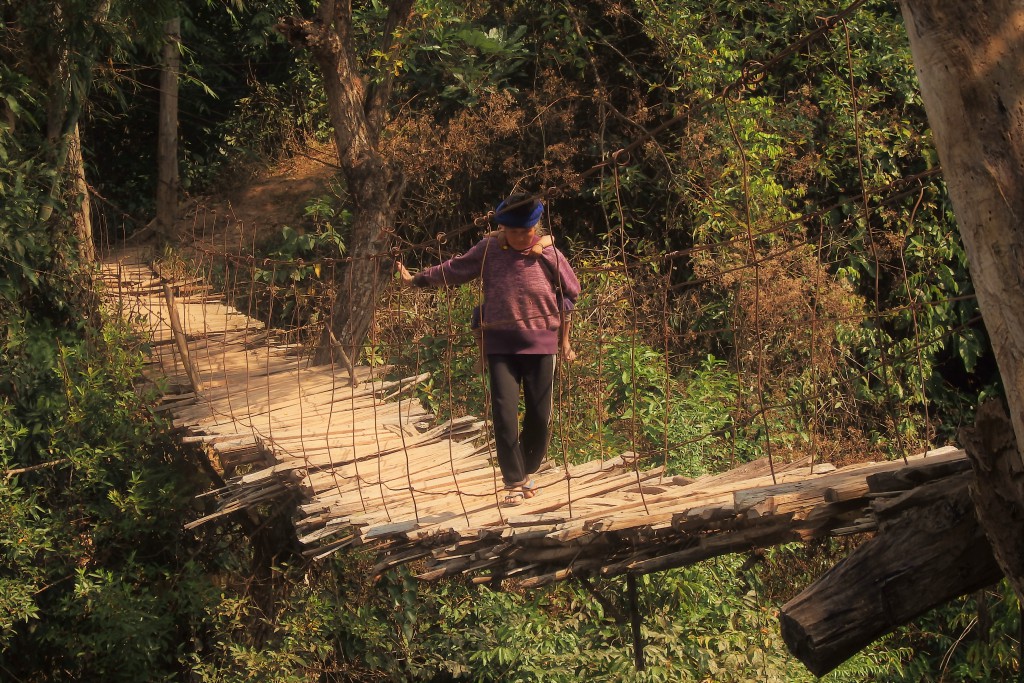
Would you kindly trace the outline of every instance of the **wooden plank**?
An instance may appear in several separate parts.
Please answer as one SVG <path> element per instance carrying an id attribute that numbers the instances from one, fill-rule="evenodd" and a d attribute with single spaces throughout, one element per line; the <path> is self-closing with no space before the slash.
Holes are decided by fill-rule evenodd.
<path id="1" fill-rule="evenodd" d="M 908 466 L 901 460 L 850 466 L 812 479 L 799 480 L 781 484 L 758 487 L 737 491 L 734 498 L 738 510 L 748 510 L 762 503 L 769 496 L 791 493 L 819 486 L 826 488 L 854 478 L 866 478 L 869 474 L 894 470 L 917 464 L 923 464 L 926 458 L 925 453 L 907 457 Z M 962 451 L 953 450 L 927 456 L 928 464 L 950 460 L 954 460 L 964 457 Z"/>

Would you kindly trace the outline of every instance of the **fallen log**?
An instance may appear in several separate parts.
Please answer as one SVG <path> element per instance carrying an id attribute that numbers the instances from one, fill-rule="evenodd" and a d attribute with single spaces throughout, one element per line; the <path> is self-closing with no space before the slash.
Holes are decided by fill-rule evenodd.
<path id="1" fill-rule="evenodd" d="M 875 500 L 872 505 L 880 533 L 865 543 L 780 609 L 781 635 L 792 653 L 817 677 L 826 674 L 869 643 L 932 608 L 998 581 L 1003 576 L 978 520 L 967 488 L 973 477 L 969 471 L 930 482 L 899 495 Z"/>

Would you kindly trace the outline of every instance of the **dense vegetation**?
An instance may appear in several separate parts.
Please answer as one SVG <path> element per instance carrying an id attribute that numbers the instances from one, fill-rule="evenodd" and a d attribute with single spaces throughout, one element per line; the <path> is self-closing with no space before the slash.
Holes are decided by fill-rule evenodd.
<path id="1" fill-rule="evenodd" d="M 838 10 L 803 0 L 779 4 L 693 0 L 533 4 L 425 0 L 391 54 L 361 50 L 368 79 L 387 70 L 398 75 L 384 147 L 408 180 L 398 231 L 407 246 L 448 231 L 447 250 L 459 250 L 472 238 L 460 229 L 516 184 L 531 190 L 555 186 L 552 227 L 587 281 L 578 333 L 581 359 L 572 372 L 576 394 L 602 397 L 596 404 L 566 402 L 555 448 L 576 460 L 628 448 L 692 475 L 765 453 L 765 433 L 792 455 L 817 447 L 843 459 L 897 453 L 951 439 L 981 395 L 998 390 L 946 195 L 939 180 L 898 11 L 888 3 L 870 2 L 843 22 L 821 22 Z M 181 531 L 212 476 L 203 455 L 177 445 L 138 378 L 146 343 L 99 311 L 75 235 L 82 200 L 68 156 L 69 141 L 79 129 L 97 226 L 110 226 L 104 238 L 140 231 L 153 207 L 156 60 L 163 20 L 181 13 L 186 74 L 182 95 L 183 187 L 209 193 L 330 135 L 319 73 L 272 29 L 279 16 L 309 10 L 284 0 L 259 3 L 46 1 L 2 4 L 0 59 L 0 501 L 0 673 L 17 681 L 126 680 L 282 681 L 339 680 L 812 680 L 781 644 L 773 611 L 846 549 L 785 547 L 748 558 L 727 558 L 640 579 L 648 670 L 635 671 L 620 582 L 572 583 L 531 593 L 487 591 L 459 581 L 423 586 L 401 570 L 372 585 L 363 578 L 370 559 L 354 552 L 311 565 L 294 547 L 286 502 L 191 533 Z M 940 608 L 866 650 L 827 678 L 838 681 L 997 680 L 1020 669 L 1013 644 L 1020 612 L 1009 590 L 1000 587 Z M 467 321 L 473 294 L 466 291 L 424 299 L 376 328 L 367 358 L 443 371 L 422 397 L 441 413 L 479 410 L 480 395 L 463 391 L 456 405 L 445 382 L 473 386 L 472 349 L 465 333 L 449 334 L 450 320 Z M 311 224 L 263 247 L 276 258 L 337 255 L 352 208 L 339 185 L 329 196 L 310 199 Z M 279 276 L 294 289 L 277 295 L 301 308 L 320 273 L 308 266 Z M 579 175 L 673 116 L 678 122 L 584 180 Z M 378 31 L 385 3 L 360 6 L 358 39 Z M 388 341 L 398 334 L 421 340 L 416 354 Z M 436 258 L 410 249 L 408 260 Z M 816 37 L 787 50 L 798 36 Z"/>

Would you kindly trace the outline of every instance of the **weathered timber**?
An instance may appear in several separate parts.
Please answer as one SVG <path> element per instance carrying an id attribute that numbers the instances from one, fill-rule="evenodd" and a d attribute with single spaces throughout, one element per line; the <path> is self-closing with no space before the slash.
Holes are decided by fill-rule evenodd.
<path id="1" fill-rule="evenodd" d="M 877 638 L 939 604 L 996 582 L 1002 575 L 976 517 L 968 489 L 971 473 L 962 473 L 922 485 L 899 496 L 874 503 L 879 515 L 879 535 L 863 544 L 780 610 L 781 633 L 789 649 L 817 676 L 824 675 Z"/>
<path id="2" fill-rule="evenodd" d="M 788 516 L 782 515 L 768 518 L 758 518 L 742 528 L 704 535 L 695 538 L 693 546 L 676 552 L 659 554 L 651 559 L 610 566 L 602 570 L 602 575 L 611 576 L 623 573 L 643 574 L 691 565 L 704 560 L 729 553 L 743 552 L 754 548 L 770 546 L 799 539 L 794 530 Z"/>
<path id="3" fill-rule="evenodd" d="M 494 541 L 496 555 L 506 558 L 499 566 L 490 562 L 495 556 L 487 555 L 489 569 L 496 577 L 528 576 L 542 582 L 569 575 L 643 573 L 690 564 L 714 556 L 794 540 L 817 538 L 835 533 L 836 529 L 850 530 L 863 516 L 867 497 L 837 503 L 826 501 L 824 493 L 843 481 L 860 478 L 862 491 L 868 491 L 863 479 L 869 473 L 908 467 L 902 461 L 854 466 L 807 480 L 797 487 L 792 480 L 765 486 L 766 475 L 746 483 L 755 484 L 741 495 L 716 485 L 702 492 L 702 479 L 683 486 L 666 485 L 665 492 L 648 499 L 646 511 L 636 500 L 622 509 L 599 507 L 601 517 L 578 519 L 574 516 L 562 524 L 537 516 L 532 525 L 510 528 Z M 922 455 L 908 459 L 910 469 L 964 458 L 964 453 L 952 449 L 926 458 Z M 459 572 L 475 572 L 482 566 L 476 562 L 459 561 Z M 445 551 L 435 552 L 428 564 L 444 565 L 448 560 Z M 565 548 L 536 555 L 521 548 Z M 747 506 L 754 502 L 757 508 L 740 509 L 732 499 L 738 498 Z M 531 570 L 512 574 L 528 564 Z M 672 501 L 687 508 L 672 507 Z M 431 572 L 427 577 L 443 575 Z M 870 530 L 877 524 L 871 519 Z M 590 500 L 583 500 L 585 510 Z"/>
<path id="4" fill-rule="evenodd" d="M 970 491 L 980 521 L 992 545 L 994 555 L 1018 596 L 1024 596 L 1024 539 L 1021 534 L 1024 524 L 1024 472 L 1017 456 L 1013 428 L 999 401 L 992 400 L 979 407 L 974 428 L 962 430 L 961 435 L 975 475 Z"/>
<path id="5" fill-rule="evenodd" d="M 201 391 L 202 386 L 199 375 L 191 361 L 188 346 L 178 314 L 178 308 L 171 287 L 165 283 L 164 290 L 171 329 L 180 354 L 184 370 L 194 391 Z"/>
<path id="6" fill-rule="evenodd" d="M 838 470 L 834 470 L 815 478 L 801 478 L 794 481 L 785 481 L 756 488 L 737 489 L 735 496 L 735 503 L 738 510 L 763 514 L 771 509 L 771 497 L 780 501 L 784 500 L 783 496 L 809 491 L 816 492 L 823 488 L 832 488 L 851 481 L 862 480 L 874 473 L 900 469 L 900 462 L 885 462 L 856 464 Z M 957 449 L 944 449 L 936 452 L 931 451 L 905 458 L 905 463 L 909 466 L 917 467 L 925 463 L 963 459 L 964 453 Z M 865 485 L 861 490 L 861 495 L 868 492 Z M 820 491 L 821 499 L 825 500 L 825 491 Z"/>
<path id="7" fill-rule="evenodd" d="M 825 497 L 827 501 L 836 503 L 863 497 L 869 493 L 875 493 L 907 490 L 928 481 L 964 471 L 968 466 L 962 450 L 952 447 L 944 447 L 925 452 L 921 462 L 907 461 L 912 467 L 892 469 L 876 473 L 869 473 L 864 477 L 838 482 L 826 491 Z"/>

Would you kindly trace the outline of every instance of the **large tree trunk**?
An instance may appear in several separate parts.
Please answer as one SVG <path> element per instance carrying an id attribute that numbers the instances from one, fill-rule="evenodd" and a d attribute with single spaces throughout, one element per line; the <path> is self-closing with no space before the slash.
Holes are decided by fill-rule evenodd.
<path id="1" fill-rule="evenodd" d="M 167 21 L 164 26 L 164 43 L 162 55 L 162 69 L 160 77 L 160 104 L 157 159 L 158 173 L 156 200 L 156 231 L 164 238 L 169 237 L 173 226 L 177 210 L 179 186 L 178 156 L 178 75 L 180 68 L 180 18 L 175 18 Z"/>
<path id="2" fill-rule="evenodd" d="M 85 264 L 95 259 L 88 192 L 84 171 L 84 164 L 79 127 L 82 105 L 92 81 L 92 66 L 95 61 L 95 45 L 89 45 L 78 54 L 77 68 L 73 69 L 68 46 L 60 43 L 56 51 L 46 57 L 51 69 L 47 107 L 47 135 L 51 163 L 55 171 L 49 190 L 49 195 L 53 202 L 42 202 L 37 217 L 42 223 L 50 220 L 56 201 L 68 184 L 75 197 L 69 203 L 75 234 L 79 241 L 79 256 Z M 101 0 L 92 14 L 92 22 L 99 25 L 106 21 L 111 7 L 111 0 Z M 54 10 L 53 21 L 57 31 L 68 19 L 59 4 Z"/>
<path id="3" fill-rule="evenodd" d="M 1024 17 L 1019 3 L 1009 0 L 900 0 L 928 117 L 969 261 L 972 278 L 1006 389 L 1019 452 L 1024 453 L 1024 202 L 1024 73 Z"/>
<path id="4" fill-rule="evenodd" d="M 348 243 L 350 260 L 334 276 L 334 299 L 319 348 L 314 358 L 315 363 L 341 362 L 350 367 L 356 360 L 391 269 L 385 258 L 391 243 L 390 235 L 403 189 L 401 174 L 380 154 L 378 144 L 392 82 L 389 75 L 369 86 L 362 76 L 356 55 L 350 2 L 326 0 L 320 6 L 316 21 L 294 17 L 283 19 L 280 28 L 291 42 L 309 49 L 322 75 L 340 163 L 355 208 L 352 229 Z M 385 54 L 391 49 L 395 29 L 408 21 L 413 4 L 412 0 L 397 0 L 389 4 L 389 15 L 381 31 L 381 52 Z"/>
<path id="5" fill-rule="evenodd" d="M 78 242 L 80 261 L 85 264 L 95 261 L 90 213 L 89 195 L 84 173 L 84 163 L 78 119 L 80 111 L 70 83 L 71 71 L 66 47 L 61 47 L 54 56 L 56 66 L 51 75 L 47 106 L 47 138 L 56 171 L 50 193 L 55 200 L 62 192 L 72 195 L 67 205 Z M 43 203 L 38 217 L 43 221 L 50 220 L 54 203 Z M 62 21 L 62 14 L 58 11 L 54 21 Z"/>
<path id="6" fill-rule="evenodd" d="M 999 562 L 1022 599 L 1021 561 L 1008 562 L 1019 550 L 1019 544 L 1008 547 L 1004 526 L 1019 518 L 1024 507 L 1024 488 L 1018 485 L 999 490 L 990 472 L 1002 472 L 1004 477 L 1018 483 L 1024 475 L 1021 456 L 1024 451 L 1024 206 L 1024 62 L 1024 16 L 1019 3 L 1009 0 L 900 0 L 924 101 L 971 268 L 972 279 L 1005 388 L 1015 439 L 1011 448 L 968 447 L 977 473 L 976 500 L 999 498 L 1005 516 L 982 515 L 981 520 Z"/>
<path id="7" fill-rule="evenodd" d="M 71 135 L 68 152 L 68 160 L 67 167 L 72 176 L 72 185 L 75 196 L 70 208 L 78 245 L 79 258 L 83 264 L 89 264 L 95 261 L 96 255 L 91 219 L 91 203 L 85 173 L 79 126 L 76 124 Z"/>
<path id="8" fill-rule="evenodd" d="M 1018 596 L 1024 595 L 1024 522 L 1024 475 L 1017 466 L 1018 461 L 1013 429 L 1000 401 L 991 400 L 979 407 L 975 427 L 961 430 L 960 438 L 977 476 L 970 490 L 979 519 L 989 538 L 996 559 Z"/>

